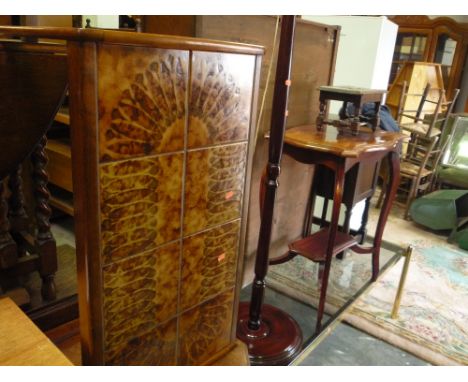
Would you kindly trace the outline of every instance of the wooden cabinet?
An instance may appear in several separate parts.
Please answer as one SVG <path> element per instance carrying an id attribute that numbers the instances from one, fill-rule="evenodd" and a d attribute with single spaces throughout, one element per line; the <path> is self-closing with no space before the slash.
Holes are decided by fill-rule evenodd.
<path id="1" fill-rule="evenodd" d="M 395 80 L 398 72 L 406 61 L 421 61 L 440 64 L 444 87 L 450 100 L 453 95 L 454 89 L 459 88 L 466 59 L 468 44 L 468 24 L 458 23 L 447 17 L 442 17 L 431 19 L 426 16 L 395 16 L 390 18 L 394 22 L 399 25 L 397 40 L 393 60 L 390 82 L 391 83 Z M 459 106 L 460 109 L 468 108 L 468 102 L 465 100 L 466 105 Z"/>
<path id="2" fill-rule="evenodd" d="M 263 47 L 251 45 L 215 42 L 207 40 L 94 30 L 24 28 L 13 32 L 15 36 L 26 35 L 67 40 L 75 223 L 82 353 L 84 365 L 195 365 L 211 363 L 229 352 L 235 345 L 236 320 L 243 261 L 253 143 L 259 75 Z"/>
<path id="3" fill-rule="evenodd" d="M 190 365 L 201 364 L 228 351 L 235 338 L 239 277 L 245 229 L 244 210 L 249 196 L 246 191 L 250 133 L 253 118 L 261 50 L 213 44 L 204 50 L 183 40 L 176 40 L 177 48 L 158 47 L 158 38 L 147 35 L 148 45 L 94 44 L 78 60 L 79 68 L 73 68 L 70 80 L 73 155 L 85 145 L 96 149 L 74 159 L 75 193 L 78 225 L 84 218 L 97 232 L 98 244 L 86 234 L 85 243 L 77 248 L 79 254 L 88 244 L 95 248 L 86 261 L 89 278 L 82 286 L 102 303 L 85 306 L 93 321 L 88 352 L 89 362 L 110 365 L 127 364 L 167 364 Z M 84 120 L 79 109 L 79 102 L 92 113 Z M 81 83 L 83 71 L 91 75 L 85 89 Z M 83 178 L 92 179 L 85 189 L 79 186 Z M 95 201 L 89 204 L 89 192 L 94 193 Z M 74 95 L 86 94 L 86 98 L 78 101 Z M 87 218 L 77 212 L 82 209 L 87 210 Z M 85 137 L 76 130 L 89 131 Z M 72 49 L 82 50 L 77 43 Z M 96 59 L 88 62 L 89 54 Z"/>

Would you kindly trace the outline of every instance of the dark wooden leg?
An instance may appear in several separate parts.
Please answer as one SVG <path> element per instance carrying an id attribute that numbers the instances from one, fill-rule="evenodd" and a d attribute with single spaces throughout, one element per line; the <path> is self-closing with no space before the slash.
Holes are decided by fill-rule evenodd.
<path id="1" fill-rule="evenodd" d="M 8 201 L 9 207 L 8 215 L 11 223 L 11 227 L 12 231 L 17 232 L 27 229 L 28 217 L 25 208 L 25 202 L 23 190 L 21 172 L 22 174 L 22 167 L 20 164 L 15 170 L 10 173 L 9 179 L 8 186 L 10 190 L 11 194 Z"/>
<path id="2" fill-rule="evenodd" d="M 303 228 L 302 236 L 307 237 L 311 232 L 312 226 L 314 219 L 314 211 L 316 196 L 316 190 L 317 182 L 315 178 L 316 173 L 317 169 L 317 166 L 315 166 L 314 173 L 310 190 L 308 202 L 307 204 L 305 218 Z"/>
<path id="3" fill-rule="evenodd" d="M 17 252 L 17 246 L 15 242 L 10 234 L 10 223 L 8 217 L 8 205 L 4 197 L 4 181 L 0 179 L 0 269 L 5 269 L 15 265 L 18 259 Z"/>
<path id="4" fill-rule="evenodd" d="M 416 197 L 417 191 L 417 185 L 418 179 L 411 179 L 410 182 L 410 189 L 408 193 L 407 199 L 405 204 L 404 217 L 405 220 L 409 220 L 409 209 L 412 202 Z"/>
<path id="5" fill-rule="evenodd" d="M 372 122 L 373 128 L 374 131 L 379 129 L 380 127 L 380 102 L 375 102 L 375 116 Z"/>
<path id="6" fill-rule="evenodd" d="M 350 221 L 352 213 L 353 206 L 351 205 L 346 205 L 345 220 L 344 218 L 343 232 L 348 233 L 349 233 L 350 227 Z M 337 258 L 341 260 L 345 258 L 345 251 L 338 253 L 336 257 Z"/>
<path id="7" fill-rule="evenodd" d="M 33 167 L 33 176 L 34 194 L 36 202 L 36 208 L 35 213 L 36 217 L 37 231 L 35 243 L 39 257 L 39 272 L 43 281 L 42 286 L 42 297 L 47 300 L 52 300 L 56 298 L 56 294 L 54 278 L 57 267 L 57 257 L 56 244 L 50 229 L 50 224 L 49 219 L 51 215 L 51 209 L 49 205 L 50 194 L 47 187 L 48 180 L 48 176 L 45 169 L 48 160 L 45 151 L 46 138 L 44 135 L 35 148 L 31 156 Z"/>
<path id="8" fill-rule="evenodd" d="M 325 195 L 322 209 L 322 213 L 320 223 L 320 228 L 323 228 L 326 224 L 326 217 L 328 208 L 329 200 Z"/>
<path id="9" fill-rule="evenodd" d="M 351 127 L 352 133 L 353 135 L 357 135 L 359 131 L 360 119 L 359 117 L 361 113 L 361 105 L 355 105 L 355 114 L 353 119 L 351 123 Z"/>
<path id="10" fill-rule="evenodd" d="M 317 117 L 316 122 L 317 130 L 320 131 L 323 129 L 323 123 L 325 119 L 326 115 L 326 100 L 322 100 L 321 98 L 319 108 L 319 113 Z"/>
<path id="11" fill-rule="evenodd" d="M 379 260 L 380 250 L 384 228 L 396 194 L 400 178 L 400 159 L 397 151 L 391 151 L 388 155 L 389 171 L 389 175 L 387 189 L 384 202 L 381 211 L 375 233 L 374 240 L 372 258 L 372 281 L 376 281 L 379 273 Z"/>
<path id="12" fill-rule="evenodd" d="M 327 249 L 327 253 L 324 268 L 322 285 L 320 291 L 320 296 L 317 314 L 316 328 L 315 333 L 318 333 L 321 329 L 321 323 L 323 316 L 326 298 L 327 289 L 328 285 L 328 281 L 331 265 L 333 255 L 333 251 L 336 235 L 338 229 L 339 215 L 343 194 L 344 181 L 345 179 L 344 162 L 337 168 L 335 175 L 335 183 L 333 201 L 333 207 L 332 216 L 329 228 L 329 235 Z"/>
<path id="13" fill-rule="evenodd" d="M 358 233 L 361 237 L 359 243 L 362 244 L 364 243 L 366 236 L 367 229 L 366 228 L 368 220 L 369 214 L 370 204 L 370 197 L 365 200 L 365 205 L 361 221 L 361 225 L 359 229 L 358 228 Z"/>

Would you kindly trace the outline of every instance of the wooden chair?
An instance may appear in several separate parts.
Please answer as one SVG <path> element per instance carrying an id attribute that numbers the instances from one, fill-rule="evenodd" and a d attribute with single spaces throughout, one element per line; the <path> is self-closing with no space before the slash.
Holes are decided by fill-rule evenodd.
<path id="1" fill-rule="evenodd" d="M 440 135 L 447 125 L 449 115 L 451 114 L 459 93 L 460 89 L 455 89 L 453 97 L 450 101 L 446 100 L 445 90 L 441 89 L 431 89 L 430 84 L 427 84 L 423 93 L 419 95 L 415 94 L 411 94 L 407 92 L 407 83 L 403 82 L 403 87 L 398 106 L 397 120 L 401 130 L 414 134 L 422 135 L 429 137 Z M 407 96 L 420 96 L 419 104 L 416 110 L 409 110 L 402 108 L 406 103 Z M 413 120 L 409 122 L 405 120 L 409 118 Z M 435 90 L 437 95 L 433 96 L 434 90 Z"/>
<path id="2" fill-rule="evenodd" d="M 459 89 L 455 89 L 454 96 L 451 101 L 446 101 L 444 89 L 436 89 L 438 97 L 434 97 L 429 84 L 425 87 L 423 94 L 408 94 L 406 81 L 404 82 L 398 108 L 397 120 L 402 131 L 409 135 L 409 140 L 405 151 L 402 155 L 400 174 L 401 179 L 399 191 L 406 195 L 404 204 L 405 208 L 404 215 L 405 220 L 409 218 L 409 208 L 413 200 L 417 197 L 431 191 L 434 186 L 434 182 L 437 166 L 442 156 L 444 149 L 440 144 L 441 133 L 446 129 L 448 118 L 453 109 L 454 104 L 458 96 Z M 402 105 L 408 104 L 405 99 L 409 96 L 419 96 L 420 98 L 417 109 L 412 110 L 404 109 Z M 383 189 L 376 207 L 380 206 L 385 189 Z M 385 169 L 383 167 L 381 177 L 385 177 Z M 408 122 L 409 117 L 412 121 Z"/>
<path id="3" fill-rule="evenodd" d="M 48 177 L 45 168 L 48 160 L 43 149 L 46 142 L 45 133 L 52 121 L 64 96 L 67 85 L 67 73 L 66 56 L 62 54 L 64 49 L 56 44 L 37 45 L 3 41 L 0 45 L 0 110 L 0 139 L 2 146 L 0 153 L 0 285 L 9 285 L 19 276 L 38 271 L 42 279 L 42 297 L 46 300 L 52 300 L 56 298 L 54 275 L 57 269 L 56 245 L 50 229 L 49 219 L 51 212 L 48 201 L 50 196 L 47 187 Z M 21 173 L 23 164 L 31 164 L 32 200 L 26 202 Z M 28 217 L 27 210 L 34 211 L 34 217 Z"/>

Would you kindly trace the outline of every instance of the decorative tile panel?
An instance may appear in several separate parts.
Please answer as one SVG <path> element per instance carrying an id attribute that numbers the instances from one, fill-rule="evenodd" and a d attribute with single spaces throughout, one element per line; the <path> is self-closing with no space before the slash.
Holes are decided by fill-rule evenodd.
<path id="1" fill-rule="evenodd" d="M 188 152 L 185 193 L 184 236 L 227 221 L 240 218 L 244 184 L 247 147 L 247 143 L 241 143 Z"/>
<path id="2" fill-rule="evenodd" d="M 103 270 L 103 305 L 105 349 L 110 363 L 123 359 L 130 364 L 136 364 L 149 361 L 158 363 L 158 360 L 167 360 L 173 356 L 173 344 L 175 337 L 175 330 L 166 333 L 166 329 L 162 330 L 159 325 L 176 316 L 179 281 L 179 270 L 180 244 L 177 242 L 106 266 Z M 176 324 L 168 324 L 164 327 L 171 326 Z"/>
<path id="3" fill-rule="evenodd" d="M 202 363 L 230 344 L 230 339 L 233 309 L 234 290 L 222 294 L 207 302 L 190 310 L 182 315 L 180 320 L 179 337 L 179 352 L 178 365 L 196 365 Z"/>
<path id="4" fill-rule="evenodd" d="M 184 146 L 184 132 L 186 117 L 186 100 L 188 76 L 188 51 L 180 51 L 138 47 L 125 47 L 107 44 L 99 49 L 98 58 L 99 77 L 98 88 L 99 95 L 100 157 L 101 161 L 108 161 L 139 156 L 182 150 Z"/>
<path id="5" fill-rule="evenodd" d="M 234 286 L 236 277 L 236 270 L 240 224 L 240 220 L 232 222 L 186 238 L 183 242 L 182 269 L 181 294 L 181 310 L 185 310 L 206 300 L 225 290 Z"/>
<path id="6" fill-rule="evenodd" d="M 189 119 L 188 148 L 192 148 L 234 141 L 248 140 L 254 71 L 254 56 L 234 54 L 222 54 L 210 52 L 194 52 L 192 60 L 192 71 Z"/>
<path id="7" fill-rule="evenodd" d="M 108 349 L 104 352 L 106 365 L 125 366 L 172 366 L 176 364 L 176 345 L 177 319 L 172 320 L 153 329 L 142 333 L 127 340 L 123 340 L 117 345 Z"/>
<path id="8" fill-rule="evenodd" d="M 134 254 L 143 252 L 162 244 L 180 238 L 180 226 L 183 154 L 170 154 L 108 163 L 100 166 L 101 210 L 101 226 L 103 263 L 107 264 Z"/>

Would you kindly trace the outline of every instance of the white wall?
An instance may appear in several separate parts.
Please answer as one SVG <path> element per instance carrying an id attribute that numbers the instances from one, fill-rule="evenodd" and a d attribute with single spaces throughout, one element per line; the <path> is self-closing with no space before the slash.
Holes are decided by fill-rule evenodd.
<path id="1" fill-rule="evenodd" d="M 373 89 L 387 89 L 398 26 L 383 16 L 376 17 L 358 16 L 301 16 L 306 20 L 332 25 L 340 25 L 341 29 L 333 84 L 339 86 L 354 86 Z M 331 114 L 337 114 L 341 104 L 333 103 L 330 108 Z"/>
<path id="2" fill-rule="evenodd" d="M 90 19 L 90 23 L 91 27 L 97 28 L 101 28 L 118 29 L 119 27 L 119 16 L 117 15 L 83 15 L 82 18 L 82 26 L 85 27 L 86 25 L 86 19 Z"/>

